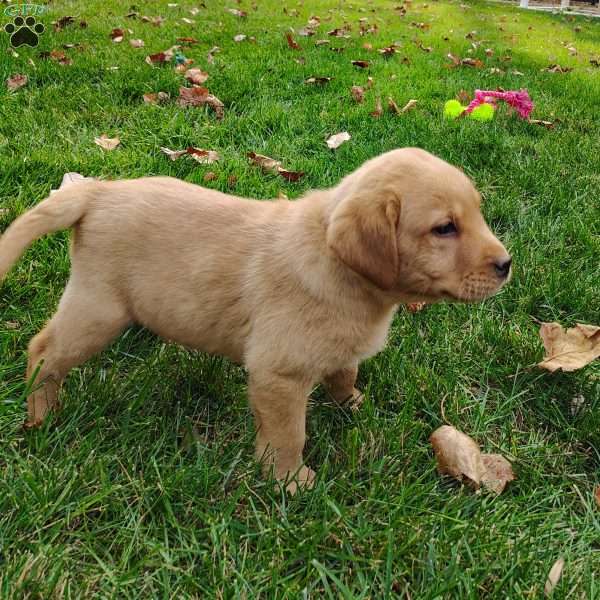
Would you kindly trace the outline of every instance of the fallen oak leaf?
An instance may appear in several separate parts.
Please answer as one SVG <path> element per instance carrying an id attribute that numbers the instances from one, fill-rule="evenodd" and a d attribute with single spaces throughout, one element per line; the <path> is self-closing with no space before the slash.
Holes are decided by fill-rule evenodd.
<path id="1" fill-rule="evenodd" d="M 193 147 L 188 147 L 185 152 L 193 158 L 193 159 L 202 164 L 211 164 L 220 160 L 221 158 L 218 152 L 210 150 L 201 149 Z"/>
<path id="2" fill-rule="evenodd" d="M 528 122 L 535 125 L 540 125 L 545 127 L 548 129 L 553 129 L 554 127 L 554 122 L 544 120 L 534 119 L 529 119 Z"/>
<path id="3" fill-rule="evenodd" d="M 281 162 L 270 157 L 253 152 L 249 152 L 247 155 L 251 162 L 256 165 L 261 167 L 265 171 L 275 173 L 292 182 L 298 181 L 304 174 L 304 172 L 289 171 L 283 168 Z"/>
<path id="4" fill-rule="evenodd" d="M 332 77 L 312 76 L 314 77 L 310 77 L 303 82 L 306 84 L 325 84 L 330 82 L 333 78 Z"/>
<path id="5" fill-rule="evenodd" d="M 94 142 L 103 149 L 108 151 L 113 150 L 120 144 L 120 140 L 118 137 L 114 138 L 110 138 L 105 134 L 103 134 L 99 137 L 94 138 Z"/>
<path id="6" fill-rule="evenodd" d="M 544 594 L 547 598 L 551 594 L 558 583 L 561 577 L 565 562 L 563 557 L 559 557 L 553 565 L 548 574 L 546 582 L 544 588 Z"/>
<path id="7" fill-rule="evenodd" d="M 9 90 L 14 91 L 24 86 L 28 83 L 28 79 L 27 75 L 20 74 L 16 74 L 6 79 L 6 83 Z"/>
<path id="8" fill-rule="evenodd" d="M 405 306 L 410 313 L 414 313 L 422 311 L 425 307 L 427 303 L 423 302 L 417 302 L 413 303 L 409 303 Z"/>
<path id="9" fill-rule="evenodd" d="M 573 68 L 571 67 L 562 67 L 561 65 L 557 64 L 552 64 L 547 67 L 541 70 L 546 72 L 564 74 L 569 72 L 573 70 Z"/>
<path id="10" fill-rule="evenodd" d="M 415 108 L 418 103 L 418 101 L 414 99 L 410 99 L 407 103 L 400 111 L 400 113 L 404 113 L 411 110 Z"/>
<path id="11" fill-rule="evenodd" d="M 184 76 L 186 80 L 193 84 L 198 84 L 196 85 L 202 84 L 209 78 L 209 74 L 205 72 L 198 68 L 186 69 Z"/>
<path id="12" fill-rule="evenodd" d="M 560 324 L 554 323 L 542 323 L 539 333 L 546 351 L 544 359 L 537 365 L 552 372 L 560 369 L 567 372 L 578 370 L 600 356 L 600 327 L 590 325 L 578 324 L 574 327 L 564 330 Z"/>
<path id="13" fill-rule="evenodd" d="M 510 463 L 501 455 L 493 454 L 482 454 L 478 444 L 469 436 L 448 425 L 444 425 L 435 430 L 429 437 L 436 457 L 437 466 L 439 474 L 448 474 L 460 481 L 466 478 L 469 485 L 475 489 L 479 488 L 481 483 L 491 491 L 497 494 L 501 493 L 508 482 L 515 479 Z"/>
<path id="14" fill-rule="evenodd" d="M 215 112 L 217 119 L 222 119 L 224 115 L 224 104 L 215 96 L 209 92 L 207 88 L 203 87 L 194 87 L 190 88 L 180 87 L 179 91 L 180 95 L 178 102 L 180 106 L 185 107 L 193 106 L 192 107 L 207 105 L 211 107 Z"/>
<path id="15" fill-rule="evenodd" d="M 365 92 L 363 87 L 359 86 L 352 86 L 351 91 L 352 96 L 355 101 L 360 104 L 364 101 L 364 94 Z"/>
<path id="16" fill-rule="evenodd" d="M 382 102 L 380 97 L 378 96 L 376 99 L 376 103 L 375 110 L 370 113 L 374 118 L 378 118 L 382 116 L 383 112 Z"/>
<path id="17" fill-rule="evenodd" d="M 244 11 L 238 9 L 232 8 L 226 8 L 225 10 L 231 14 L 240 18 L 244 18 L 247 17 L 247 13 Z"/>
<path id="18" fill-rule="evenodd" d="M 143 95 L 143 99 L 145 103 L 150 104 L 159 104 L 167 101 L 171 98 L 168 93 L 161 91 L 157 93 L 148 93 Z"/>
<path id="19" fill-rule="evenodd" d="M 340 132 L 329 137 L 326 141 L 327 146 L 331 149 L 336 149 L 342 144 L 352 138 L 348 132 Z"/>
<path id="20" fill-rule="evenodd" d="M 451 426 L 445 425 L 435 430 L 429 438 L 436 457 L 438 472 L 443 475 L 449 475 L 461 481 L 464 476 L 468 479 L 467 483 L 477 489 L 485 472 L 485 469 L 478 444 L 470 437 Z"/>
<path id="21" fill-rule="evenodd" d="M 115 28 L 111 31 L 110 35 L 111 39 L 112 39 L 113 43 L 119 43 L 123 41 L 125 33 L 123 29 L 119 28 Z"/>
<path id="22" fill-rule="evenodd" d="M 171 150 L 165 147 L 160 148 L 161 152 L 168 156 L 170 160 L 174 161 L 184 155 L 191 156 L 193 159 L 202 164 L 211 164 L 220 160 L 221 158 L 218 152 L 214 151 L 197 148 L 190 146 L 183 150 Z"/>
<path id="23" fill-rule="evenodd" d="M 288 47 L 295 50 L 301 50 L 301 46 L 295 41 L 291 33 L 290 32 L 286 32 L 285 36 L 287 41 Z"/>

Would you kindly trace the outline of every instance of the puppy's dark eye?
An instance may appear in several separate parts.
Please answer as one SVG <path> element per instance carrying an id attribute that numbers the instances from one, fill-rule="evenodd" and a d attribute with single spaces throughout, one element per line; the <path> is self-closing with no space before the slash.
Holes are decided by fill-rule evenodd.
<path id="1" fill-rule="evenodd" d="M 447 223 L 436 227 L 432 230 L 436 235 L 443 236 L 448 236 L 453 235 L 457 233 L 457 229 L 454 223 L 451 221 Z"/>

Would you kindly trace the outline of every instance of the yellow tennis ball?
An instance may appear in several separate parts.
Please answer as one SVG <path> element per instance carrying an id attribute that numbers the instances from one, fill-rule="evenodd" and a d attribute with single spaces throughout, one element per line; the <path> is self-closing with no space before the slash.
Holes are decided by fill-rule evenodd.
<path id="1" fill-rule="evenodd" d="M 475 120 L 483 122 L 492 120 L 494 116 L 494 108 L 491 104 L 487 103 L 483 103 L 477 107 L 471 112 L 470 116 Z"/>
<path id="2" fill-rule="evenodd" d="M 453 99 L 447 101 L 444 106 L 444 115 L 446 118 L 455 119 L 459 117 L 465 109 L 458 100 Z"/>

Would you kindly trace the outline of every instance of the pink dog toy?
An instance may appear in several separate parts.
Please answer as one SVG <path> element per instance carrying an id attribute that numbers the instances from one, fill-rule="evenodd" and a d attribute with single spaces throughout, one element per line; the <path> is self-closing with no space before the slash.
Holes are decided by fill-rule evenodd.
<path id="1" fill-rule="evenodd" d="M 494 91 L 475 90 L 475 99 L 465 108 L 465 113 L 469 114 L 477 107 L 485 103 L 489 103 L 495 105 L 496 100 L 502 100 L 506 102 L 511 106 L 516 109 L 522 119 L 528 119 L 533 109 L 533 104 L 527 90 L 522 89 L 518 91 L 508 91 L 504 92 Z"/>

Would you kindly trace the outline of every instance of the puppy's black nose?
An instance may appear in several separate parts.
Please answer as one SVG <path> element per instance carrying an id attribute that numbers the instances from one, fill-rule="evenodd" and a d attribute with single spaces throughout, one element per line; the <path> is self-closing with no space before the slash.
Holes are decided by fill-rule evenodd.
<path id="1" fill-rule="evenodd" d="M 503 278 L 503 279 L 507 277 L 509 273 L 512 262 L 512 258 L 509 257 L 508 259 L 502 259 L 494 263 L 495 270 L 498 277 Z"/>

